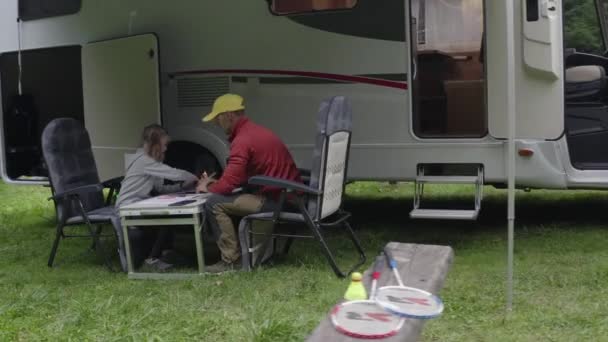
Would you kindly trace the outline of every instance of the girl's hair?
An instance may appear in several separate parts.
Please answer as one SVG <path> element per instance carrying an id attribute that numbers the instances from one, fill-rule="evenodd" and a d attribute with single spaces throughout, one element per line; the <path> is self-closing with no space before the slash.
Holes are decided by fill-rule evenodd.
<path id="1" fill-rule="evenodd" d="M 168 137 L 168 135 L 164 128 L 157 124 L 152 124 L 145 127 L 143 131 L 142 137 L 143 145 L 144 150 L 147 155 L 158 161 L 162 161 L 164 158 L 162 147 L 162 141 L 163 137 Z"/>

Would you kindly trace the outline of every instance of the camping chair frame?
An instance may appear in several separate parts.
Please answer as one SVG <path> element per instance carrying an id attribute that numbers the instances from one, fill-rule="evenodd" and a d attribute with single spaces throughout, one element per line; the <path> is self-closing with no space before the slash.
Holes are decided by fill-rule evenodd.
<path id="1" fill-rule="evenodd" d="M 239 227 L 239 234 L 243 256 L 242 260 L 244 269 L 250 269 L 271 258 L 277 249 L 277 239 L 282 238 L 286 240 L 281 254 L 287 253 L 294 238 L 313 238 L 319 242 L 323 253 L 336 275 L 340 277 L 345 277 L 364 263 L 366 258 L 360 243 L 348 221 L 351 215 L 342 209 L 342 200 L 345 188 L 351 135 L 350 126 L 350 111 L 348 115 L 348 129 L 336 129 L 327 135 L 328 118 L 334 98 L 328 102 L 327 115 L 324 119 L 324 127 L 318 132 L 323 137 L 318 178 L 318 187 L 266 176 L 256 176 L 249 179 L 248 185 L 277 187 L 281 189 L 278 206 L 273 212 L 269 212 L 249 215 L 243 218 Z M 359 254 L 359 261 L 346 272 L 340 269 L 331 250 L 327 244 L 323 233 L 326 228 L 343 227 L 346 231 Z M 328 152 L 334 136 L 339 137 L 346 135 L 346 140 L 344 148 L 343 164 L 338 164 L 338 174 L 342 173 L 341 191 L 336 191 L 335 185 L 331 194 L 325 193 L 326 179 L 328 175 Z M 311 235 L 301 235 L 293 234 L 293 230 L 287 233 L 278 232 L 278 228 L 287 223 L 304 224 L 310 231 Z M 272 221 L 272 233 L 262 233 L 254 232 L 249 221 Z M 334 202 L 334 209 L 330 209 L 329 213 L 323 214 L 324 202 L 327 195 L 333 196 L 334 201 L 339 194 L 339 202 Z M 264 235 L 268 238 L 263 242 L 251 247 L 255 235 Z M 285 211 L 287 203 L 295 207 L 296 211 Z M 304 171 L 308 179 L 310 171 Z M 272 249 L 268 249 L 270 243 L 272 243 Z M 341 98 L 342 104 L 346 101 Z M 254 256 L 257 250 L 258 254 Z"/>
<path id="2" fill-rule="evenodd" d="M 348 221 L 352 214 L 341 209 L 331 216 L 332 220 L 323 220 L 315 219 L 309 212 L 306 206 L 306 197 L 311 196 L 321 196 L 324 192 L 299 183 L 287 181 L 270 177 L 256 176 L 249 179 L 249 184 L 256 185 L 282 187 L 282 191 L 279 205 L 272 215 L 267 217 L 252 215 L 254 220 L 265 221 L 269 221 L 273 223 L 273 231 L 277 230 L 280 225 L 288 223 L 304 223 L 310 230 L 312 235 L 298 235 L 290 233 L 278 233 L 264 234 L 256 233 L 250 230 L 247 232 L 251 234 L 248 241 L 252 241 L 252 235 L 268 235 L 270 238 L 260 245 L 249 250 L 265 250 L 271 242 L 274 244 L 273 251 L 276 251 L 277 245 L 277 238 L 287 238 L 281 254 L 287 254 L 288 251 L 294 238 L 314 238 L 320 243 L 322 251 L 335 274 L 339 277 L 344 277 L 351 273 L 366 262 L 366 257 L 359 241 Z M 322 230 L 326 228 L 340 227 L 343 226 L 346 230 L 359 255 L 359 260 L 346 272 L 340 269 L 336 262 L 335 258 L 324 238 Z M 285 198 L 287 194 L 297 194 L 298 192 L 306 194 L 308 196 L 295 196 L 294 203 L 299 213 L 282 212 L 286 202 Z M 256 267 L 263 262 L 264 254 L 260 253 L 252 264 Z"/>
<path id="3" fill-rule="evenodd" d="M 48 168 L 51 191 L 51 196 L 48 200 L 54 200 L 57 224 L 55 237 L 48 261 L 49 268 L 53 266 L 58 247 L 62 238 L 81 237 L 90 237 L 92 241 L 91 249 L 95 250 L 98 254 L 102 254 L 102 244 L 100 239 L 102 230 L 102 225 L 118 223 L 118 218 L 112 204 L 120 187 L 122 176 L 100 183 L 95 161 L 91 147 L 89 135 L 82 123 L 72 118 L 59 118 L 51 121 L 44 129 L 42 135 L 42 148 L 43 156 Z M 64 232 L 65 226 L 86 225 L 88 229 L 88 234 L 82 235 L 69 235 Z M 108 268 L 112 270 L 109 255 L 102 255 Z M 104 198 L 103 188 L 110 188 L 108 196 Z"/>
<path id="4" fill-rule="evenodd" d="M 100 237 L 106 237 L 115 235 L 113 234 L 101 234 L 103 224 L 112 224 L 111 219 L 91 219 L 84 208 L 80 195 L 92 192 L 96 192 L 103 191 L 104 188 L 109 188 L 109 192 L 105 200 L 106 207 L 112 205 L 116 195 L 120 189 L 121 182 L 124 177 L 120 176 L 106 181 L 100 184 L 87 185 L 71 189 L 61 193 L 55 193 L 54 189 L 51 183 L 52 196 L 47 200 L 53 200 L 57 209 L 59 202 L 72 202 L 76 205 L 80 214 L 80 219 L 69 223 L 65 222 L 57 222 L 56 230 L 56 234 L 48 261 L 48 267 L 52 267 L 54 262 L 60 240 L 63 238 L 68 238 L 81 237 L 85 238 L 89 237 L 93 240 L 90 249 L 96 251 L 99 256 L 103 258 L 106 265 L 110 270 L 113 270 L 110 258 L 108 254 L 103 252 L 103 246 Z M 66 226 L 80 225 L 84 224 L 88 227 L 89 234 L 85 235 L 68 235 L 63 231 Z"/>

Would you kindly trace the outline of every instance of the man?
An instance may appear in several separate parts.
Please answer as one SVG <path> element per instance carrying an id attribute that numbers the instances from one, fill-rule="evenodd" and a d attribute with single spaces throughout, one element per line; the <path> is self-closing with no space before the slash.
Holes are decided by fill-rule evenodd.
<path id="1" fill-rule="evenodd" d="M 230 153 L 226 168 L 218 181 L 204 172 L 197 186 L 197 192 L 209 192 L 214 194 L 205 202 L 205 210 L 212 229 L 215 235 L 220 235 L 217 241 L 221 254 L 221 261 L 208 267 L 207 271 L 213 273 L 220 273 L 237 267 L 241 256 L 236 229 L 230 216 L 242 217 L 254 213 L 274 210 L 280 190 L 267 187 L 262 188 L 253 193 L 241 193 L 233 194 L 234 190 L 245 185 L 250 177 L 258 175 L 274 177 L 292 181 L 301 181 L 300 176 L 292 157 L 284 143 L 272 131 L 253 122 L 245 116 L 243 100 L 241 96 L 233 94 L 227 94 L 217 98 L 214 103 L 212 111 L 203 118 L 203 122 L 212 122 L 221 127 L 229 138 L 230 144 Z"/>

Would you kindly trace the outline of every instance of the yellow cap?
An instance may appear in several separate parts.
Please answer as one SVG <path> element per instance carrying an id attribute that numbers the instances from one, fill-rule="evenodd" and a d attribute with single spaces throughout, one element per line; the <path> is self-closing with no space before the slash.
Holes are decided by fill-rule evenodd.
<path id="1" fill-rule="evenodd" d="M 241 96 L 234 94 L 226 94 L 217 98 L 214 102 L 212 109 L 210 113 L 203 117 L 202 122 L 208 122 L 212 120 L 220 114 L 226 112 L 242 110 L 245 108 L 243 104 L 244 100 Z"/>
<path id="2" fill-rule="evenodd" d="M 356 281 L 361 281 L 362 277 L 361 273 L 357 272 L 353 272 L 351 275 L 351 280 Z"/>

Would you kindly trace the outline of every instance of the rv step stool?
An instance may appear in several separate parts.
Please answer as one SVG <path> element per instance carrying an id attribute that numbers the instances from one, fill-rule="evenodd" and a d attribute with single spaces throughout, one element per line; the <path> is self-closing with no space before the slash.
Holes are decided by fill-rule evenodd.
<path id="1" fill-rule="evenodd" d="M 414 219 L 435 219 L 458 220 L 476 220 L 478 216 L 481 206 L 483 183 L 483 166 L 479 165 L 475 166 L 476 175 L 474 176 L 453 174 L 431 175 L 426 174 L 426 165 L 419 165 L 417 172 L 417 177 L 415 183 L 414 208 L 410 213 L 410 217 Z M 474 209 L 469 210 L 449 209 L 428 209 L 420 208 L 421 199 L 424 193 L 424 188 L 425 184 L 468 184 L 475 185 L 475 196 Z"/>

